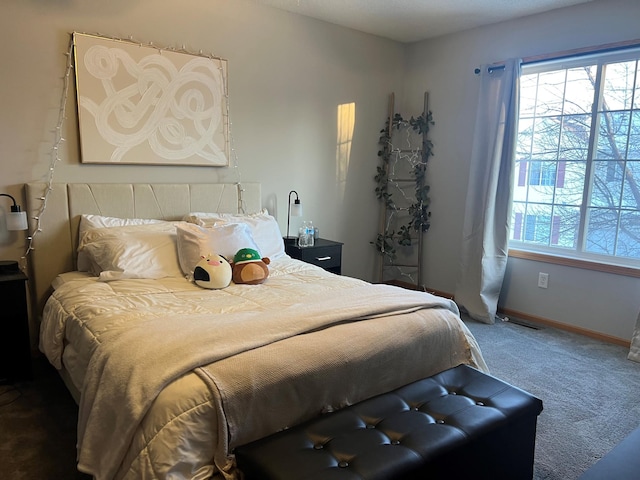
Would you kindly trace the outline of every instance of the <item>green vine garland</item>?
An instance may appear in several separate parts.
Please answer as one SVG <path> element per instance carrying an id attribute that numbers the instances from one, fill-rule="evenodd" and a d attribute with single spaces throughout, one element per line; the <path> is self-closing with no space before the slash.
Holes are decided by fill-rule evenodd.
<path id="1" fill-rule="evenodd" d="M 411 232 L 426 232 L 430 226 L 430 209 L 429 186 L 425 184 L 426 168 L 428 160 L 433 154 L 433 143 L 425 137 L 433 123 L 431 110 L 425 114 L 405 120 L 400 114 L 396 113 L 392 119 L 387 118 L 384 129 L 380 131 L 379 143 L 382 147 L 378 154 L 382 162 L 377 167 L 377 173 L 374 178 L 377 185 L 375 189 L 376 197 L 384 203 L 385 208 L 395 211 L 401 210 L 396 204 L 393 198 L 393 194 L 388 190 L 389 180 L 389 166 L 394 153 L 391 141 L 391 133 L 393 129 L 400 130 L 404 128 L 409 128 L 422 136 L 421 160 L 414 165 L 412 173 L 415 179 L 415 201 L 407 209 L 410 218 L 407 224 L 401 226 L 398 232 L 386 230 L 378 235 L 375 242 L 371 242 L 379 253 L 387 256 L 393 261 L 396 257 L 396 250 L 395 245 L 412 246 Z M 391 120 L 391 129 L 388 125 Z"/>

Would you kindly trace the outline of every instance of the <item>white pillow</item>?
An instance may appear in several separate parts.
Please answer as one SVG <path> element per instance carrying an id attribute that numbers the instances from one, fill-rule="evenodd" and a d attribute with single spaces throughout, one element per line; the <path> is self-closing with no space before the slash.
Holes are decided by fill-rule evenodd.
<path id="1" fill-rule="evenodd" d="M 229 223 L 209 228 L 190 223 L 182 223 L 177 226 L 177 237 L 178 255 L 180 266 L 184 274 L 191 280 L 193 279 L 193 270 L 202 257 L 211 254 L 221 255 L 231 262 L 238 251 L 243 248 L 250 248 L 261 251 L 252 237 L 250 229 L 246 224 L 236 223 Z"/>
<path id="2" fill-rule="evenodd" d="M 239 214 L 195 212 L 190 213 L 183 218 L 185 221 L 205 227 L 223 224 L 224 223 L 242 223 L 248 225 L 251 230 L 252 236 L 259 248 L 260 253 L 264 257 L 268 257 L 272 260 L 285 256 L 284 243 L 279 227 L 274 217 L 268 214 L 268 210 L 264 209 L 260 212 L 252 214 Z"/>
<path id="3" fill-rule="evenodd" d="M 128 278 L 145 278 L 154 279 L 168 277 L 184 277 L 180 267 L 177 254 L 176 227 L 167 221 L 157 225 L 137 225 L 92 229 L 84 233 L 78 250 L 86 255 L 93 267 L 91 272 L 99 276 L 99 280 L 106 281 Z"/>
<path id="4" fill-rule="evenodd" d="M 81 242 L 84 235 L 88 230 L 99 228 L 115 227 L 150 224 L 157 224 L 168 223 L 161 220 L 152 219 L 122 218 L 113 217 L 89 214 L 82 214 L 80 220 L 78 237 Z M 77 261 L 77 271 L 91 271 L 92 265 L 84 252 L 78 252 Z"/>

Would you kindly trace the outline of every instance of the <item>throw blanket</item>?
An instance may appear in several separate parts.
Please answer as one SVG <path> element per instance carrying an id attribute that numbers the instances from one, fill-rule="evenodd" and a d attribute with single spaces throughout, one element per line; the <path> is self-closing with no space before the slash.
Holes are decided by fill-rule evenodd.
<path id="1" fill-rule="evenodd" d="M 381 394 L 463 363 L 482 368 L 483 362 L 474 355 L 469 332 L 456 315 L 445 309 L 424 309 L 413 312 L 368 319 L 364 328 L 361 322 L 346 323 L 306 335 L 299 335 L 198 368 L 197 373 L 209 387 L 219 413 L 214 460 L 216 468 L 229 480 L 240 478 L 232 452 L 234 448 L 318 416 Z"/>
<path id="2" fill-rule="evenodd" d="M 193 314 L 185 317 L 155 318 L 122 332 L 117 329 L 103 336 L 90 361 L 80 402 L 78 426 L 79 469 L 94 476 L 97 480 L 110 479 L 114 476 L 124 456 L 136 427 L 157 395 L 167 384 L 190 370 L 299 335 L 321 331 L 332 326 L 390 315 L 398 315 L 429 308 L 447 309 L 456 314 L 458 309 L 452 301 L 422 293 L 384 285 L 367 285 L 340 292 L 333 291 L 305 297 L 303 302 L 281 308 L 273 307 L 214 316 Z"/>

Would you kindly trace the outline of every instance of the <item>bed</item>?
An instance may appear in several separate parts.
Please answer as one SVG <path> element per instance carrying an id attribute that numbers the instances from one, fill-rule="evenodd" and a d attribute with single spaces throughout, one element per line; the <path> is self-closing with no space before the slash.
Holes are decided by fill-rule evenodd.
<path id="1" fill-rule="evenodd" d="M 233 457 L 233 448 L 297 424 L 322 413 L 338 409 L 463 363 L 487 371 L 477 342 L 460 319 L 456 305 L 451 300 L 387 285 L 377 285 L 335 274 L 285 255 L 277 222 L 262 208 L 260 184 L 55 184 L 45 198 L 46 184 L 27 184 L 26 189 L 32 228 L 38 228 L 30 258 L 33 308 L 42 311 L 39 345 L 78 403 L 78 469 L 99 479 L 173 478 L 177 479 L 240 478 Z M 213 291 L 194 284 L 189 266 L 184 267 L 184 237 L 193 231 L 205 236 L 204 244 L 222 254 L 247 245 L 270 259 L 268 279 L 259 285 L 233 284 Z M 44 197 L 48 205 L 39 215 Z"/>

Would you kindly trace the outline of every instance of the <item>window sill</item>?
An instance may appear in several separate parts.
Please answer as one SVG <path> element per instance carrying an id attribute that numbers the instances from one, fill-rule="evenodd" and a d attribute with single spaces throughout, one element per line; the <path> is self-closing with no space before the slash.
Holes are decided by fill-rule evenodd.
<path id="1" fill-rule="evenodd" d="M 546 254 L 521 250 L 509 249 L 508 254 L 509 257 L 518 258 L 578 268 L 614 274 L 640 278 L 640 269 L 590 261 L 557 256 Z"/>

